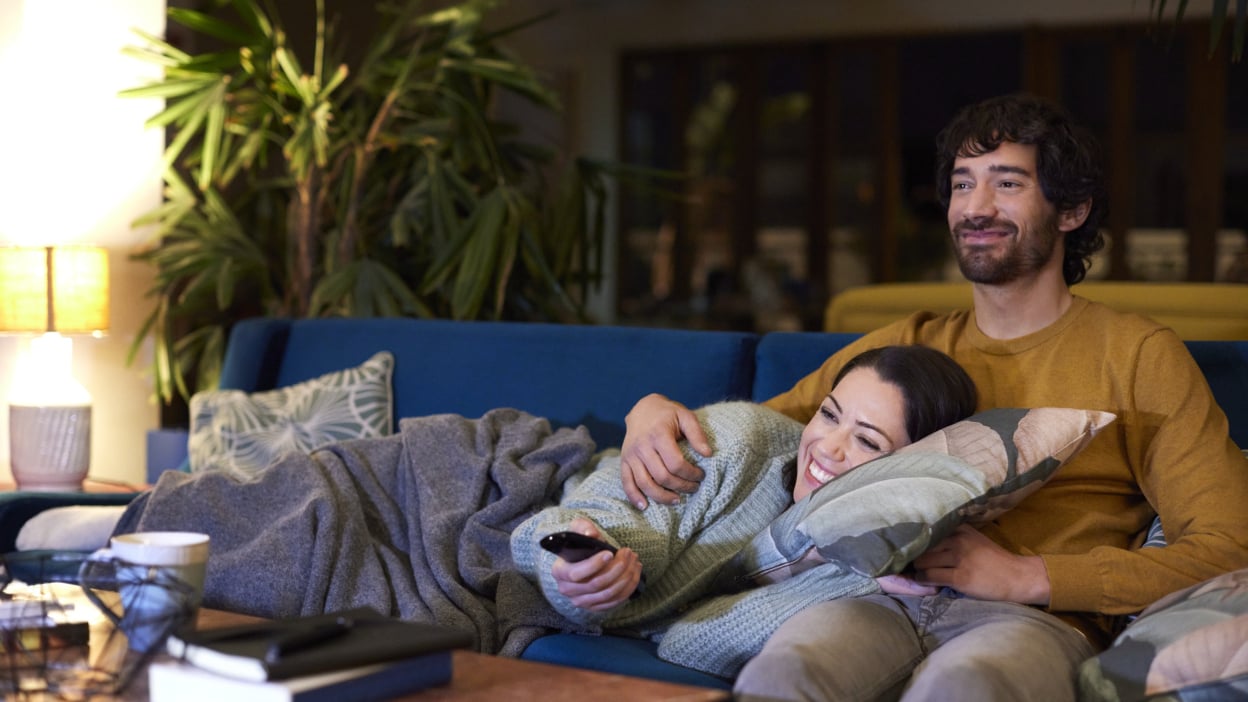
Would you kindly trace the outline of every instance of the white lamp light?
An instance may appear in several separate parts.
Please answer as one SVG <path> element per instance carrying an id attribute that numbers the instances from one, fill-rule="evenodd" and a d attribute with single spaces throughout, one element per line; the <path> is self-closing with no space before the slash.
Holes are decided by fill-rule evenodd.
<path id="1" fill-rule="evenodd" d="M 0 333 L 40 334 L 31 341 L 28 354 L 19 359 L 9 400 L 9 432 L 11 469 L 19 490 L 80 490 L 89 468 L 91 397 L 72 375 L 72 340 L 66 334 L 101 334 L 108 329 L 108 258 L 106 249 L 82 246 L 44 247 L 0 247 Z"/>

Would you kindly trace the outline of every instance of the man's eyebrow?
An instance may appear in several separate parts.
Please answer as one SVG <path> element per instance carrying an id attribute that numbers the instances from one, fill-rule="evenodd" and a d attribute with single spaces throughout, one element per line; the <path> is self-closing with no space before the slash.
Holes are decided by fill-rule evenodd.
<path id="1" fill-rule="evenodd" d="M 1031 177 L 1032 173 L 1030 170 L 1023 167 L 1004 164 L 994 164 L 989 167 L 990 172 L 1016 174 Z"/>
<path id="2" fill-rule="evenodd" d="M 988 169 L 990 172 L 1016 174 L 1029 177 L 1033 177 L 1032 172 L 1027 168 L 1005 164 L 992 164 Z M 959 166 L 952 170 L 951 175 L 969 175 L 971 172 L 968 166 Z"/>

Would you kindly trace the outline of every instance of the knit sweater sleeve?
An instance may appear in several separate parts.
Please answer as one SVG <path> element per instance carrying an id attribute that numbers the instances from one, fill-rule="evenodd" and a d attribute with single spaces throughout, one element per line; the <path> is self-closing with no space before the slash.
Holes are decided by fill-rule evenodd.
<path id="1" fill-rule="evenodd" d="M 1242 506 L 1248 503 L 1248 466 L 1242 453 L 1229 438 L 1226 416 L 1216 404 L 1198 367 L 1173 332 L 1162 330 L 1145 339 L 1129 372 L 1103 380 L 1129 387 L 1134 403 L 1120 411 L 1118 432 L 1120 447 L 1145 497 L 1160 516 L 1168 547 L 1132 550 L 1100 545 L 1085 553 L 1043 554 L 1051 586 L 1052 610 L 1083 611 L 1117 614 L 1138 611 L 1163 595 L 1222 573 L 1248 566 L 1248 520 L 1243 519 Z"/>
<path id="2" fill-rule="evenodd" d="M 670 626 L 660 641 L 657 654 L 664 660 L 727 678 L 735 677 L 746 662 L 758 654 L 766 642 L 781 624 L 811 605 L 839 598 L 865 595 L 880 592 L 875 580 L 834 562 L 828 562 L 776 583 L 731 594 L 708 598 L 684 614 Z"/>
<path id="3" fill-rule="evenodd" d="M 697 412 L 714 450 L 710 457 L 702 457 L 686 448 L 686 455 L 707 473 L 701 489 L 676 505 L 651 504 L 644 512 L 633 507 L 621 488 L 619 455 L 608 456 L 556 505 L 539 512 L 512 531 L 511 544 L 513 557 L 519 570 L 540 584 L 550 603 L 570 621 L 619 628 L 643 627 L 671 617 L 677 610 L 703 594 L 718 568 L 791 503 L 791 495 L 783 476 L 795 456 L 802 425 L 760 405 L 732 401 L 709 406 Z M 580 515 L 594 522 L 608 542 L 617 547 L 626 546 L 638 553 L 647 583 L 644 594 L 604 614 L 578 609 L 558 591 L 551 570 L 557 558 L 537 545 L 543 536 L 570 528 L 572 520 Z"/>

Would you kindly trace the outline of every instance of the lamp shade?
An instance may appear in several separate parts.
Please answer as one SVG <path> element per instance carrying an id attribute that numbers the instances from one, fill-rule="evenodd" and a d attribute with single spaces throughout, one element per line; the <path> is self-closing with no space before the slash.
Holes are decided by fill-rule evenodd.
<path id="1" fill-rule="evenodd" d="M 108 302 L 108 254 L 104 248 L 83 246 L 58 246 L 54 247 L 0 247 L 0 332 L 19 333 L 58 332 L 64 334 L 95 334 L 107 331 L 109 325 Z"/>

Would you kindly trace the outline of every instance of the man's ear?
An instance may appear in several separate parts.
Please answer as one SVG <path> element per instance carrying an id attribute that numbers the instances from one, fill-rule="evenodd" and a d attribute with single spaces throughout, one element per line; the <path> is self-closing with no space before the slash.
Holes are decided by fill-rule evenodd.
<path id="1" fill-rule="evenodd" d="M 1058 213 L 1058 229 L 1063 232 L 1069 232 L 1081 226 L 1086 220 L 1090 212 L 1091 206 L 1091 200 L 1089 199 L 1068 209 Z"/>

